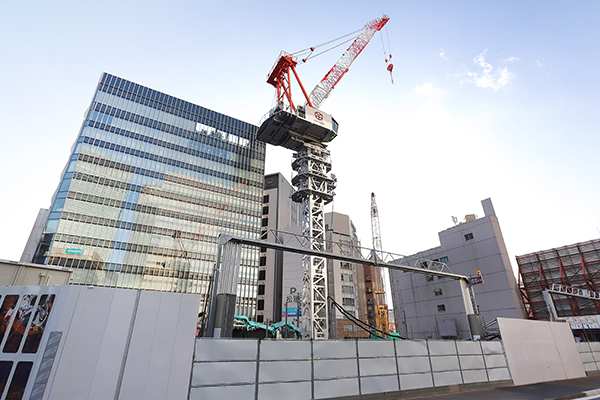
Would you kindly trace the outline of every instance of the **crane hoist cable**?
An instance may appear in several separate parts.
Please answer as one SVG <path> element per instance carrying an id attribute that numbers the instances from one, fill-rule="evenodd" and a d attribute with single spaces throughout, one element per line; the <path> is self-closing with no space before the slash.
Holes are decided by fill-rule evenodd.
<path id="1" fill-rule="evenodd" d="M 384 42 L 383 34 L 380 35 L 381 38 L 383 51 L 384 55 L 384 59 L 387 66 L 386 68 L 390 73 L 391 83 L 394 84 L 392 72 L 394 66 L 391 60 L 392 58 L 390 41 L 389 40 L 389 33 L 386 25 L 385 29 L 388 45 L 387 52 Z"/>
<path id="2" fill-rule="evenodd" d="M 357 33 L 362 31 L 366 28 L 364 26 L 354 31 L 339 37 L 322 43 L 311 47 L 300 50 L 290 54 L 299 58 L 303 58 L 304 63 L 308 58 L 313 58 L 328 51 L 352 40 Z M 337 44 L 319 53 L 312 56 L 311 55 L 315 50 L 319 48 L 346 38 L 353 35 L 353 37 L 339 44 Z M 309 53 L 309 55 L 305 57 L 302 56 L 306 53 Z"/>

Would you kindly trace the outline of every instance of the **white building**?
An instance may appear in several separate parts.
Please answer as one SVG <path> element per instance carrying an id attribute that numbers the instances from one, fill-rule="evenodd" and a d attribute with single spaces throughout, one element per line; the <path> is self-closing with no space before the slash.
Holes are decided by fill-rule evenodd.
<path id="1" fill-rule="evenodd" d="M 454 274 L 473 276 L 480 270 L 484 282 L 473 286 L 476 300 L 485 323 L 491 322 L 498 317 L 517 318 L 525 318 L 525 313 L 497 217 L 490 198 L 482 201 L 485 217 L 479 218 L 472 214 L 466 216 L 465 221 L 439 233 L 440 246 L 412 255 L 424 259 L 445 262 Z M 466 338 L 470 336 L 459 285 L 455 280 L 394 270 L 390 273 L 391 287 L 398 332 L 410 338 Z"/>

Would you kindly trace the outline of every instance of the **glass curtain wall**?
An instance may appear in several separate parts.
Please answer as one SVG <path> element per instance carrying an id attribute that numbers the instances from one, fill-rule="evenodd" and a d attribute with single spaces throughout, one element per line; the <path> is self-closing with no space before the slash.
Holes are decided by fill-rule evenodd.
<path id="1" fill-rule="evenodd" d="M 220 232 L 243 237 L 259 238 L 260 232 L 264 167 L 265 145 L 255 139 L 256 127 L 252 125 L 109 74 L 103 73 L 53 200 L 50 214 L 33 262 L 67 267 L 74 269 L 73 284 L 78 284 L 206 294 L 216 258 L 216 243 Z M 258 267 L 258 250 L 244 249 L 238 293 L 238 314 L 254 315 Z"/>

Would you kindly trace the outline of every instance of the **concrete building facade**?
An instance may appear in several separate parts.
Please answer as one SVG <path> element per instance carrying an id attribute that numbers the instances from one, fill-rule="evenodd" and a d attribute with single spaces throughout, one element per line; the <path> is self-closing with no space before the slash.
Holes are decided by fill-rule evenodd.
<path id="1" fill-rule="evenodd" d="M 297 283 L 298 277 L 290 282 L 290 274 L 297 268 L 293 266 L 301 262 L 300 256 L 271 249 L 261 248 L 259 264 L 257 305 L 256 322 L 280 322 L 284 316 L 284 310 L 286 301 L 292 312 L 288 312 L 288 317 L 296 318 L 299 309 L 297 304 L 300 300 L 302 288 L 302 275 L 299 276 L 299 284 Z M 265 175 L 265 183 L 264 187 L 261 231 L 264 236 L 265 240 L 273 242 L 278 239 L 274 233 L 265 234 L 271 230 L 300 234 L 300 206 L 290 199 L 295 190 L 287 180 L 279 173 Z M 287 279 L 284 286 L 284 274 Z M 297 270 L 294 275 L 299 275 Z"/>
<path id="2" fill-rule="evenodd" d="M 73 284 L 207 294 L 215 262 L 218 235 L 224 233 L 236 236 L 259 238 L 263 190 L 265 145 L 257 140 L 255 126 L 104 72 L 99 81 L 48 211 L 41 213 L 21 261 L 71 268 Z M 258 273 L 259 249 L 243 249 L 236 313 L 254 316 Z"/>
<path id="3" fill-rule="evenodd" d="M 365 285 L 363 265 L 330 259 L 327 261 L 328 275 L 328 293 L 343 309 L 354 317 L 360 319 L 367 312 L 360 306 L 365 304 Z M 331 242 L 340 244 L 333 247 L 333 254 L 353 254 L 355 250 L 360 244 L 354 224 L 348 215 L 335 212 L 325 213 L 326 239 Z M 356 325 L 335 308 L 331 306 L 329 317 L 330 339 L 340 339 L 358 337 L 370 338 L 370 335 L 361 329 L 357 329 Z"/>
<path id="4" fill-rule="evenodd" d="M 480 270 L 484 282 L 473 286 L 478 307 L 485 323 L 491 322 L 498 317 L 515 318 L 525 318 L 525 313 L 497 217 L 490 198 L 482 201 L 485 216 L 481 218 L 471 215 L 466 216 L 465 221 L 439 233 L 440 246 L 417 253 L 411 256 L 446 263 L 453 273 L 475 277 Z M 395 318 L 400 335 L 415 339 L 430 338 L 466 338 L 470 336 L 459 285 L 455 280 L 394 270 L 390 274 Z"/>

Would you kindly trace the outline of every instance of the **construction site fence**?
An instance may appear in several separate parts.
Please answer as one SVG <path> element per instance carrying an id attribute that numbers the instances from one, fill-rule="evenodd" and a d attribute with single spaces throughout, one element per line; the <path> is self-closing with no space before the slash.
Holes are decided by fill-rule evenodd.
<path id="1" fill-rule="evenodd" d="M 512 380 L 501 341 L 479 342 L 444 340 L 378 341 L 350 340 L 328 341 L 302 341 L 199 338 L 196 343 L 189 400 L 234 398 L 255 399 L 284 398 L 289 399 L 318 399 L 437 387 L 452 385 Z"/>

